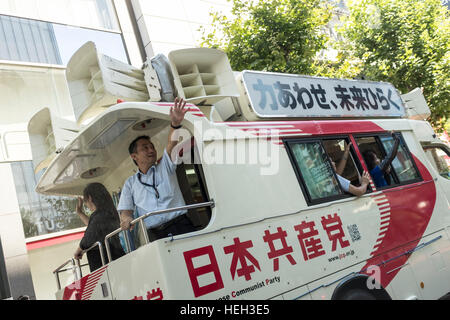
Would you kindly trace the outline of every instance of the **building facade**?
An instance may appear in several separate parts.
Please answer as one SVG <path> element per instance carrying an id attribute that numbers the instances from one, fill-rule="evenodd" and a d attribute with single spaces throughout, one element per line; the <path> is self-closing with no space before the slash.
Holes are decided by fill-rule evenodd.
<path id="1" fill-rule="evenodd" d="M 0 186 L 0 243 L 2 247 L 0 258 L 4 263 L 5 272 L 0 273 L 2 289 L 0 299 L 16 299 L 21 296 L 28 296 L 32 299 L 54 299 L 56 283 L 53 271 L 73 256 L 85 228 L 75 213 L 75 199 L 39 195 L 34 190 L 43 170 L 35 172 L 27 128 L 29 119 L 43 108 L 47 108 L 57 117 L 73 121 L 74 113 L 65 76 L 66 65 L 73 53 L 86 41 L 93 41 L 102 53 L 139 68 L 145 60 L 159 53 L 167 55 L 171 50 L 198 46 L 201 38 L 200 26 L 208 27 L 210 20 L 209 11 L 230 12 L 231 4 L 225 0 L 6 0 L 0 2 L 0 175 L 2 182 Z M 62 286 L 72 281 L 73 274 L 69 271 L 60 275 Z"/>

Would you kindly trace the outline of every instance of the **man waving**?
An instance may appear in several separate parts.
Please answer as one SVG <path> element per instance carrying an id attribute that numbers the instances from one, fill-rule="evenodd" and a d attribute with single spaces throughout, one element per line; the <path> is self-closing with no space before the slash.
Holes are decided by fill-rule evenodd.
<path id="1" fill-rule="evenodd" d="M 118 207 L 121 217 L 121 229 L 126 230 L 130 229 L 130 223 L 133 219 L 133 213 L 136 208 L 139 217 L 153 211 L 183 206 L 185 203 L 177 180 L 175 159 L 171 158 L 172 151 L 178 141 L 172 137 L 177 129 L 181 128 L 181 124 L 187 111 L 186 102 L 182 99 L 176 98 L 173 106 L 170 111 L 171 122 L 168 143 L 160 162 L 156 164 L 157 152 L 153 144 L 148 136 L 139 136 L 132 141 L 129 146 L 129 154 L 133 161 L 138 167 L 138 172 L 126 180 L 122 190 Z M 150 241 L 154 241 L 161 238 L 195 231 L 194 227 L 186 215 L 187 209 L 173 212 L 151 216 L 144 220 Z"/>

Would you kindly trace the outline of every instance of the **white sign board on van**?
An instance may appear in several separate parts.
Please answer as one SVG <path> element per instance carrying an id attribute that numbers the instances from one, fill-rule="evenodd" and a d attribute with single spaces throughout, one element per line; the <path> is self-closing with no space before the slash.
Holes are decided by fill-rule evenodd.
<path id="1" fill-rule="evenodd" d="M 319 118 L 328 117 L 401 117 L 405 115 L 405 108 L 402 100 L 398 92 L 392 84 L 385 82 L 376 82 L 361 80 L 348 80 L 275 73 L 251 71 L 242 71 L 243 84 L 248 94 L 251 107 L 257 116 L 262 118 L 285 117 L 315 117 Z"/>

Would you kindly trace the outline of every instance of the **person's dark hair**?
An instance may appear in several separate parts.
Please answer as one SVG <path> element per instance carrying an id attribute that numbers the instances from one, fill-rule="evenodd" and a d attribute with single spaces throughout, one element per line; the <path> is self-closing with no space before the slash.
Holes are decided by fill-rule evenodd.
<path id="1" fill-rule="evenodd" d="M 105 212 L 118 219 L 119 219 L 118 213 L 115 207 L 111 196 L 108 191 L 103 184 L 94 182 L 87 185 L 84 190 L 83 195 L 86 200 L 89 196 L 96 207 L 97 211 L 101 211 Z"/>
<path id="2" fill-rule="evenodd" d="M 143 139 L 147 140 L 151 143 L 153 144 L 150 139 L 150 137 L 146 135 L 141 135 L 143 136 L 139 136 L 132 141 L 129 146 L 128 150 L 130 155 L 137 152 L 137 141 L 141 139 Z M 136 166 L 138 165 L 134 159 L 133 161 Z"/>
<path id="3" fill-rule="evenodd" d="M 375 159 L 376 153 L 371 150 L 367 150 L 363 152 L 363 156 L 365 161 L 367 165 L 369 170 L 372 170 L 375 166 Z"/>
<path id="4" fill-rule="evenodd" d="M 146 135 L 141 135 L 143 136 L 139 136 L 132 141 L 129 146 L 128 150 L 130 155 L 133 153 L 135 153 L 137 150 L 137 141 L 141 139 L 145 139 L 151 142 L 150 139 L 150 137 Z"/>

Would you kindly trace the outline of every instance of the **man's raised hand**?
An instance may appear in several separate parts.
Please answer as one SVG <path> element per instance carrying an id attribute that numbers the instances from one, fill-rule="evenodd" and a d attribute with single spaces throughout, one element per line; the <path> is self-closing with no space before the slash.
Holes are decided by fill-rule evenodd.
<path id="1" fill-rule="evenodd" d="M 170 108 L 170 112 L 171 124 L 173 127 L 177 127 L 182 124 L 180 123 L 183 121 L 184 117 L 188 110 L 188 108 L 185 108 L 186 102 L 183 98 L 179 98 L 177 97 L 174 102 L 174 106 Z"/>

